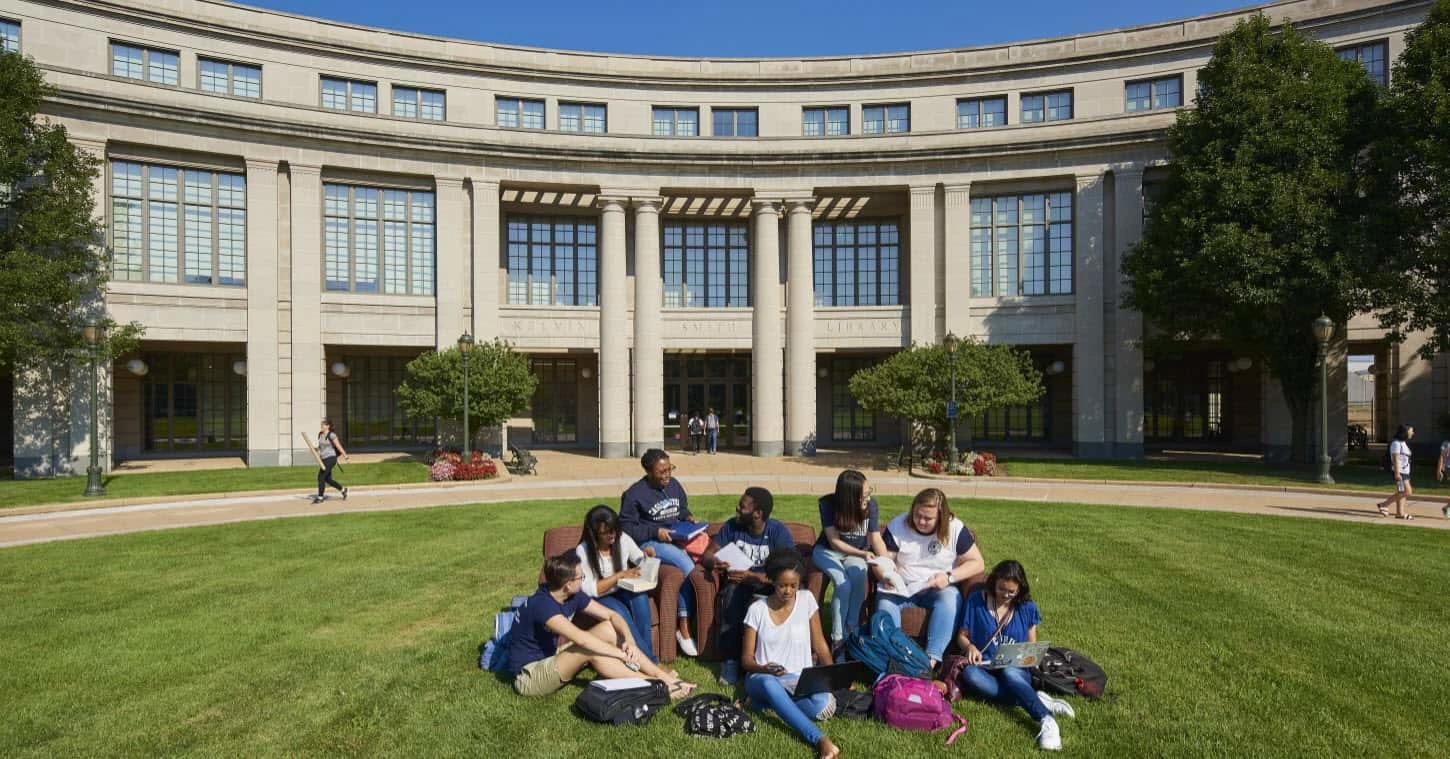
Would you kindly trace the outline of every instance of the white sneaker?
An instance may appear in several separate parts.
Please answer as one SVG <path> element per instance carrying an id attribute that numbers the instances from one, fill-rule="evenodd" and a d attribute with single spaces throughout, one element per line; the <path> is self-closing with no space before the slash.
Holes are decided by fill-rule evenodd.
<path id="1" fill-rule="evenodd" d="M 1044 750 L 1056 751 L 1062 749 L 1062 744 L 1059 727 L 1054 717 L 1048 716 L 1040 721 L 1040 731 L 1037 737 L 1038 747 Z"/>
<path id="2" fill-rule="evenodd" d="M 1037 696 L 1039 700 L 1053 715 L 1060 716 L 1064 716 L 1075 719 L 1075 710 L 1066 700 L 1055 698 L 1042 691 L 1037 691 Z"/>
<path id="3" fill-rule="evenodd" d="M 1442 514 L 1445 518 L 1450 519 L 1450 503 L 1442 507 Z"/>
<path id="4" fill-rule="evenodd" d="M 676 635 L 677 643 L 681 653 L 687 656 L 694 657 L 698 657 L 698 650 L 693 640 L 689 638 L 685 638 L 681 632 L 677 631 Z"/>

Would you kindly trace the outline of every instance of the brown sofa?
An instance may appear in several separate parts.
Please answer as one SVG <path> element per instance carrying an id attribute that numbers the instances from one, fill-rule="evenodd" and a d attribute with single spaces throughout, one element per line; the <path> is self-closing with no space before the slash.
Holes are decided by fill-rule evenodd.
<path id="1" fill-rule="evenodd" d="M 926 634 L 926 625 L 929 615 L 929 610 L 917 608 L 902 609 L 901 628 L 906 634 L 919 641 L 924 641 Z M 959 590 L 963 605 L 969 594 L 985 584 L 986 572 L 982 571 L 955 584 Z M 875 609 L 876 582 L 868 572 L 868 581 L 865 599 L 862 606 L 862 625 L 868 622 Z M 819 599 L 830 582 L 830 578 L 821 571 L 820 576 L 821 587 L 812 589 Z M 967 528 L 971 533 L 975 543 L 977 539 L 975 531 Z"/>

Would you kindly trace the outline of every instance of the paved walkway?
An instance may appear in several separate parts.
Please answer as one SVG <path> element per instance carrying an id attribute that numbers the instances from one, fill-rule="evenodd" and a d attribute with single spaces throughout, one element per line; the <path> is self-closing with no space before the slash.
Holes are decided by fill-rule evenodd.
<path id="1" fill-rule="evenodd" d="M 694 456 L 675 452 L 676 475 L 692 495 L 736 494 L 749 485 L 761 485 L 777 493 L 825 493 L 832 489 L 838 471 L 850 467 L 865 470 L 879 494 L 910 495 L 927 486 L 939 486 L 951 497 L 1199 509 L 1360 521 L 1392 527 L 1450 528 L 1450 520 L 1441 518 L 1440 508 L 1448 499 L 1437 495 L 1411 502 L 1416 519 L 1408 523 L 1380 518 L 1373 505 L 1382 495 L 1345 491 L 1167 483 L 1162 484 L 996 478 L 930 479 L 874 469 L 877 457 L 867 453 L 828 452 L 812 459 L 764 459 L 732 453 Z M 114 534 L 265 519 L 507 501 L 576 498 L 615 504 L 622 490 L 642 474 L 637 460 L 606 460 L 571 452 L 538 451 L 540 474 L 479 483 L 437 483 L 357 487 L 345 502 L 334 494 L 322 505 L 312 505 L 303 488 L 311 476 L 300 471 L 298 491 L 108 500 L 13 509 L 0 512 L 0 547 Z M 159 464 L 155 468 L 197 467 L 194 461 Z"/>

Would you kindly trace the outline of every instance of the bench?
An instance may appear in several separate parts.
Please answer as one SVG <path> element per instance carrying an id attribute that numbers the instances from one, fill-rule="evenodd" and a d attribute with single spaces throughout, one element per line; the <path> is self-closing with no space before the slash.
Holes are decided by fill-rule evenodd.
<path id="1" fill-rule="evenodd" d="M 510 446 L 511 457 L 505 461 L 505 467 L 511 474 L 518 475 L 537 474 L 536 469 L 538 459 L 528 450 Z"/>

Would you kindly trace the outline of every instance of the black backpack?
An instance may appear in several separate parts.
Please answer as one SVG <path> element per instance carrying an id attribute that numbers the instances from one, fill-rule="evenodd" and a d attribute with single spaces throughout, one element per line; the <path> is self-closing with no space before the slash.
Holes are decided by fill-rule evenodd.
<path id="1" fill-rule="evenodd" d="M 1100 698 L 1103 694 L 1108 677 L 1101 667 L 1081 653 L 1066 648 L 1050 647 L 1032 673 L 1033 688 L 1051 693 L 1086 696 L 1090 698 Z"/>
<path id="2" fill-rule="evenodd" d="M 669 704 L 670 698 L 667 686 L 660 680 L 648 680 L 646 685 L 609 690 L 599 686 L 602 681 L 594 681 L 579 694 L 574 704 L 575 710 L 582 716 L 592 721 L 612 725 L 635 724 L 646 724 L 660 708 Z"/>
<path id="3" fill-rule="evenodd" d="M 748 715 L 725 696 L 717 693 L 703 693 L 686 699 L 674 707 L 674 711 L 685 719 L 684 730 L 688 735 L 701 737 L 728 738 L 738 734 L 755 732 L 755 724 Z"/>
<path id="4" fill-rule="evenodd" d="M 1391 454 L 1388 445 L 1381 459 L 1381 469 L 1387 473 L 1394 474 L 1394 458 Z"/>

